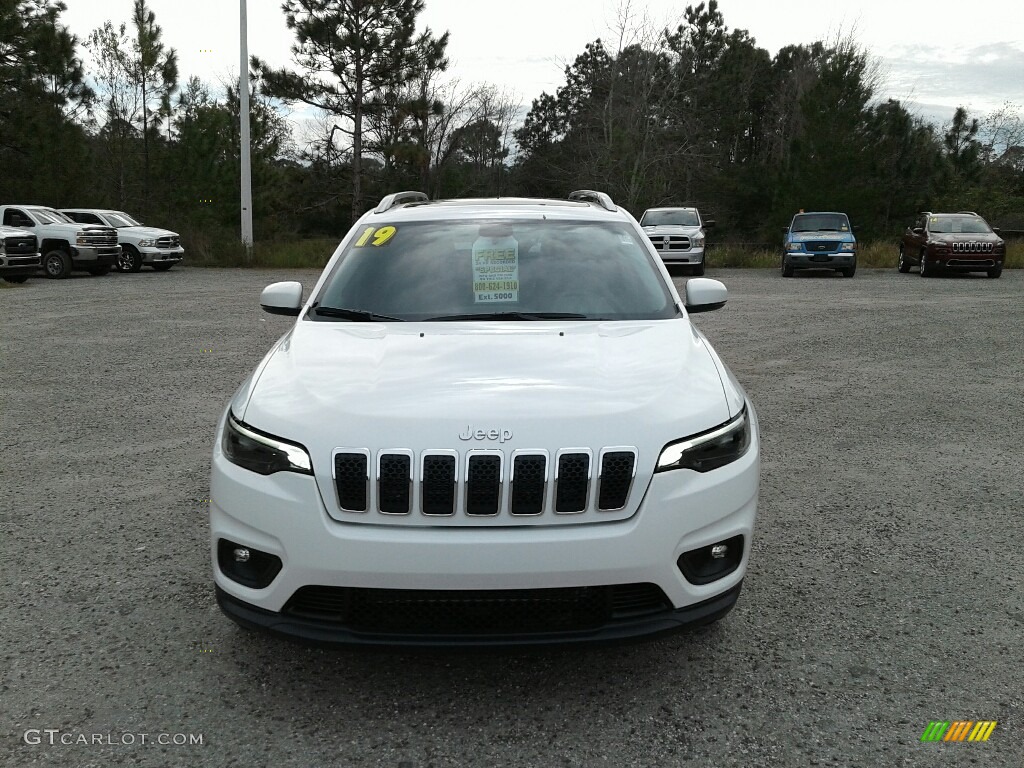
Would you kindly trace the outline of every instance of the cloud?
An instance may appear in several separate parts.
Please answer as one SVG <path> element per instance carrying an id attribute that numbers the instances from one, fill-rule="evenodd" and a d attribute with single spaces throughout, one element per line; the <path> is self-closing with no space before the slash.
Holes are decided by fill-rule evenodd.
<path id="1" fill-rule="evenodd" d="M 976 112 L 991 112 L 1007 102 L 1024 105 L 1024 49 L 1019 43 L 997 42 L 961 48 L 934 48 L 921 45 L 909 46 L 899 55 L 879 56 L 882 68 L 887 75 L 885 85 L 879 90 L 886 96 L 950 112 L 961 104 Z"/>

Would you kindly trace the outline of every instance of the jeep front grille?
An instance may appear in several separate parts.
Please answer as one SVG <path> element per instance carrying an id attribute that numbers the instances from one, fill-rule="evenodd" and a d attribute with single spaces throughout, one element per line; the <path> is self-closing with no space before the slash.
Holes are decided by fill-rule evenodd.
<path id="1" fill-rule="evenodd" d="M 988 253 L 993 252 L 994 244 L 990 242 L 967 241 L 955 242 L 951 245 L 954 253 Z"/>
<path id="2" fill-rule="evenodd" d="M 418 457 L 408 449 L 383 449 L 373 456 L 368 449 L 336 448 L 333 457 L 333 478 L 339 510 L 346 513 L 373 512 L 384 515 L 422 515 L 432 517 L 536 517 L 548 512 L 560 515 L 620 511 L 627 506 L 636 472 L 637 450 L 633 447 L 602 448 L 595 463 L 590 449 L 564 449 L 557 452 L 554 462 L 543 449 L 516 450 L 509 455 L 499 449 L 471 450 L 462 453 L 450 450 L 424 450 Z M 370 466 L 375 467 L 375 477 L 367 475 Z"/>

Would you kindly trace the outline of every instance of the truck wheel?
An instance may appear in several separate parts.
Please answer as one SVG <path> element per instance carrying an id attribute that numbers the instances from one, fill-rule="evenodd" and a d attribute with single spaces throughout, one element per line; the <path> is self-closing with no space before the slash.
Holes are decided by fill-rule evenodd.
<path id="1" fill-rule="evenodd" d="M 173 261 L 172 263 L 153 263 L 151 266 L 157 271 L 162 272 L 171 269 L 174 265 Z"/>
<path id="2" fill-rule="evenodd" d="M 926 250 L 922 250 L 920 254 L 920 277 L 933 277 L 936 273 L 934 264 L 929 264 L 928 259 L 928 255 Z"/>
<path id="3" fill-rule="evenodd" d="M 700 263 L 694 267 L 692 271 L 692 275 L 697 276 L 703 276 L 705 273 L 705 261 L 703 258 Z"/>
<path id="4" fill-rule="evenodd" d="M 783 277 L 793 277 L 794 269 L 787 259 L 783 254 L 782 261 L 781 273 Z"/>
<path id="5" fill-rule="evenodd" d="M 43 264 L 47 278 L 54 279 L 67 279 L 70 275 L 72 266 L 70 258 L 67 253 L 59 249 L 55 249 L 47 252 L 43 258 Z"/>
<path id="6" fill-rule="evenodd" d="M 135 273 L 140 271 L 142 267 L 142 258 L 138 251 L 132 245 L 123 245 L 121 254 L 118 258 L 117 267 L 118 271 L 123 272 L 131 272 Z"/>
<path id="7" fill-rule="evenodd" d="M 111 270 L 111 265 L 103 265 L 101 266 L 95 266 L 88 269 L 89 273 L 94 276 L 103 276 L 108 274 Z"/>
<path id="8" fill-rule="evenodd" d="M 910 264 L 907 260 L 904 251 L 904 247 L 901 243 L 900 247 L 897 268 L 899 273 L 908 273 L 910 270 Z"/>
<path id="9" fill-rule="evenodd" d="M 999 278 L 1002 272 L 1002 265 L 997 267 L 988 269 L 986 272 L 989 278 Z"/>
<path id="10" fill-rule="evenodd" d="M 3 280 L 10 283 L 15 283 L 20 284 L 26 282 L 29 276 L 4 276 Z"/>
<path id="11" fill-rule="evenodd" d="M 842 275 L 847 278 L 851 278 L 855 275 L 856 271 L 856 262 L 852 266 L 845 268 L 841 270 Z"/>

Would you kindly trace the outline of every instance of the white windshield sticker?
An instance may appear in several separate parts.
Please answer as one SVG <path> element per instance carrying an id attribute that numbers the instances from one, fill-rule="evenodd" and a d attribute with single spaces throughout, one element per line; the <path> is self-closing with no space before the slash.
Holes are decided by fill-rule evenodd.
<path id="1" fill-rule="evenodd" d="M 518 242 L 510 236 L 496 238 L 480 237 L 474 242 L 472 252 L 474 297 L 476 303 L 501 302 L 519 302 Z"/>

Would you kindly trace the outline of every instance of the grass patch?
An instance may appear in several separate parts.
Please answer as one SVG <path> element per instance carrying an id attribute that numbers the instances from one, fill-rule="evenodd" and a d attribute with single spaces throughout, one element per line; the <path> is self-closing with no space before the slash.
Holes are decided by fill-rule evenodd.
<path id="1" fill-rule="evenodd" d="M 725 244 L 711 246 L 707 255 L 707 266 L 714 268 L 779 268 L 781 264 L 781 245 L 778 249 L 754 248 Z M 859 267 L 870 268 L 895 268 L 898 260 L 899 245 L 897 241 L 877 241 L 871 243 L 859 244 L 857 262 Z M 1003 265 L 1007 268 L 1024 268 L 1024 240 L 1007 241 L 1007 257 Z"/>
<path id="2" fill-rule="evenodd" d="M 193 266 L 214 267 L 295 268 L 309 268 L 322 269 L 333 254 L 341 238 L 296 239 L 260 241 L 254 242 L 251 259 L 239 240 L 231 236 L 194 232 L 181 237 L 186 248 L 186 264 Z"/>

